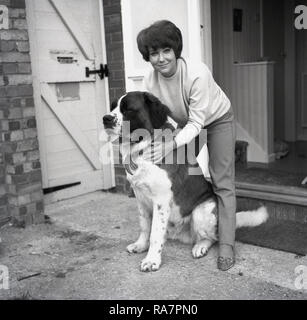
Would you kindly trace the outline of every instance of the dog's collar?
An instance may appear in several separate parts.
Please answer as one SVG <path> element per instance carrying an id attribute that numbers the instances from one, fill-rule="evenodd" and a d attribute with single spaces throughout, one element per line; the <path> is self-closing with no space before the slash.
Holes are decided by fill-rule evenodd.
<path id="1" fill-rule="evenodd" d="M 138 168 L 138 165 L 132 161 L 131 157 L 130 159 L 130 163 L 128 164 L 124 164 L 124 167 L 127 172 L 131 175 L 135 174 L 134 173 L 134 170 L 135 172 Z"/>
<path id="2" fill-rule="evenodd" d="M 138 169 L 138 165 L 134 162 L 133 161 L 131 155 L 129 160 L 130 160 L 128 164 L 124 163 L 124 167 L 127 172 L 131 175 L 133 175 L 136 170 Z M 169 129 L 174 130 L 174 128 L 171 124 L 167 122 L 159 129 Z M 154 133 L 154 130 L 152 130 L 151 135 L 151 139 L 149 145 L 150 147 L 157 137 Z M 131 145 L 135 145 L 141 143 L 139 142 L 130 142 Z"/>
<path id="3" fill-rule="evenodd" d="M 126 164 L 124 164 L 124 167 L 127 172 L 131 175 L 133 175 L 133 173 L 131 169 L 130 170 L 130 165 Z"/>

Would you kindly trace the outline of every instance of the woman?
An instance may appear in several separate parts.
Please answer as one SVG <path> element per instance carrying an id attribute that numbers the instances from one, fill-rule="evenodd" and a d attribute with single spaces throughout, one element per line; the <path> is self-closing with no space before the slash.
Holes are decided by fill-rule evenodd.
<path id="1" fill-rule="evenodd" d="M 143 85 L 145 90 L 157 96 L 172 111 L 172 117 L 182 129 L 172 142 L 165 142 L 164 146 L 166 154 L 190 142 L 199 135 L 201 129 L 207 129 L 207 144 L 209 156 L 209 169 L 212 180 L 213 189 L 218 201 L 219 239 L 219 254 L 217 265 L 219 269 L 225 271 L 231 268 L 235 263 L 234 245 L 235 241 L 235 222 L 236 202 L 234 181 L 235 145 L 235 127 L 234 118 L 230 101 L 214 80 L 211 73 L 206 65 L 200 62 L 192 62 L 181 57 L 182 47 L 182 33 L 172 22 L 161 19 L 139 33 L 137 37 L 138 48 L 144 59 L 152 65 L 153 69 L 144 79 Z M 153 161 L 157 164 L 161 159 L 161 151 L 154 152 Z"/>

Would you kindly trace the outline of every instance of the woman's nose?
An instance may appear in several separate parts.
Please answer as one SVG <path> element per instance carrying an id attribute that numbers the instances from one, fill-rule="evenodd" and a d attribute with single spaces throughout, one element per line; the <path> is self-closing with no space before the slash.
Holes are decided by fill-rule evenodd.
<path id="1" fill-rule="evenodd" d="M 159 55 L 159 61 L 164 61 L 165 60 L 163 52 L 160 52 Z"/>

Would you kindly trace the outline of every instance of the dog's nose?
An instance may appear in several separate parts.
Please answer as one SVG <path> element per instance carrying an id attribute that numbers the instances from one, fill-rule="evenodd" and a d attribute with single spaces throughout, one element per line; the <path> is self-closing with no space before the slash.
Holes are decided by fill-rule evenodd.
<path id="1" fill-rule="evenodd" d="M 106 125 L 110 125 L 114 123 L 115 121 L 115 116 L 108 114 L 109 115 L 105 115 L 103 118 L 103 124 Z"/>

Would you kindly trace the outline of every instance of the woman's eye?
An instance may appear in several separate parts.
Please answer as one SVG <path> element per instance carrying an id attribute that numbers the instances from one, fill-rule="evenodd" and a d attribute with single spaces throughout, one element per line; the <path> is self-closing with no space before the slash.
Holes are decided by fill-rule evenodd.
<path id="1" fill-rule="evenodd" d="M 164 51 L 164 53 L 170 53 L 171 49 L 170 48 L 166 48 L 162 51 Z"/>

